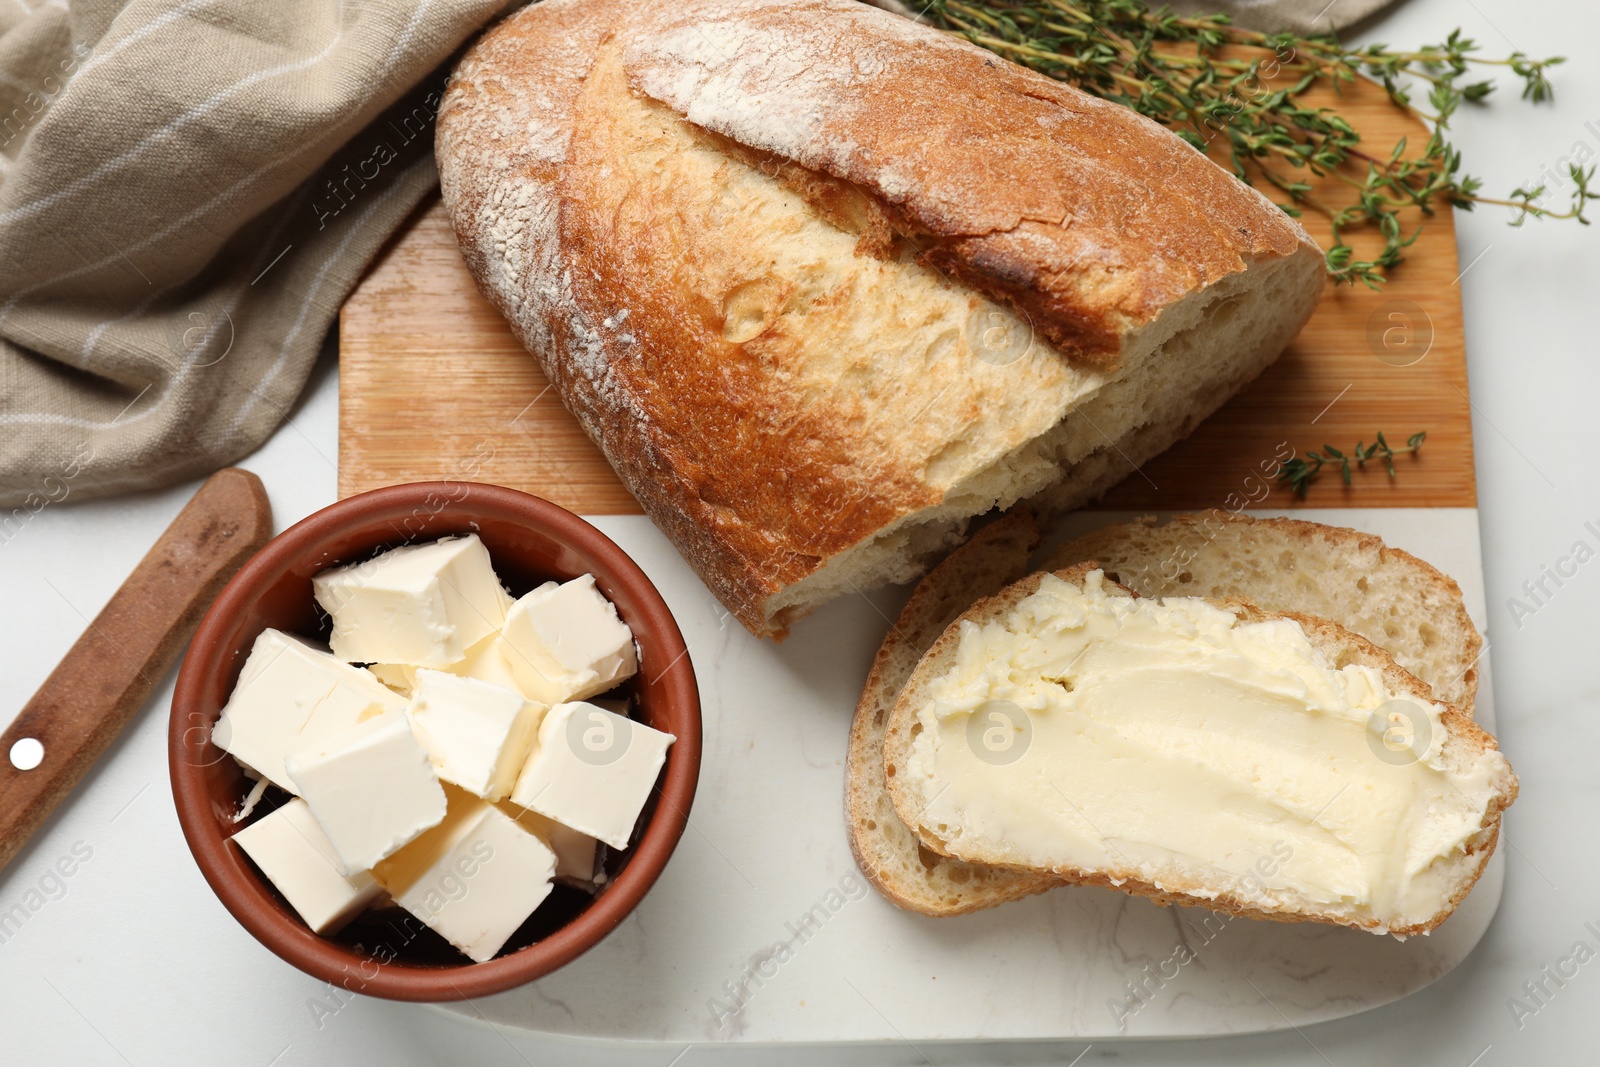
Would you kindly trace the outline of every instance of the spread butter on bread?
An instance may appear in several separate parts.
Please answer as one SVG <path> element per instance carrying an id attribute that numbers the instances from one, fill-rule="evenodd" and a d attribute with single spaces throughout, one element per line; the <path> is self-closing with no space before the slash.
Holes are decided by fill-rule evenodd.
<path id="1" fill-rule="evenodd" d="M 1330 923 L 1401 936 L 1427 932 L 1445 920 L 1476 882 L 1496 844 L 1502 812 L 1516 795 L 1516 778 L 1492 738 L 1458 710 L 1433 700 L 1429 688 L 1373 643 L 1324 618 L 1263 610 L 1245 599 L 1140 598 L 1085 562 L 1065 571 L 1036 573 L 973 605 L 932 645 L 895 701 L 883 744 L 887 789 L 901 819 L 929 849 L 958 858 L 1250 917 Z"/>

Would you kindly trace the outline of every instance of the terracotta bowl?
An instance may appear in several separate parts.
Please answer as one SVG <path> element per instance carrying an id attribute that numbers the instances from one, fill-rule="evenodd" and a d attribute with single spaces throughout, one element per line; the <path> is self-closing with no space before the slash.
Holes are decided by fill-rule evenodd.
<path id="1" fill-rule="evenodd" d="M 389 487 L 350 498 L 317 512 L 273 539 L 238 572 L 204 616 L 179 672 L 170 720 L 169 767 L 180 824 L 200 869 L 227 909 L 265 946 L 306 973 L 354 991 L 398 1000 L 431 1001 L 461 999 L 500 992 L 551 973 L 599 942 L 631 912 L 658 877 L 682 835 L 696 787 L 702 745 L 697 685 L 681 633 L 653 583 L 617 545 L 581 518 L 547 501 L 505 487 L 461 482 L 431 482 Z M 331 566 L 361 560 L 397 545 L 477 532 L 511 593 L 518 596 L 540 583 L 590 573 L 633 631 L 641 651 L 640 670 L 625 686 L 639 720 L 677 736 L 628 850 L 607 853 L 607 881 L 597 896 L 559 885 L 493 961 L 474 963 L 402 912 L 368 912 L 331 938 L 314 934 L 228 837 L 244 826 L 231 820 L 250 784 L 232 758 L 211 745 L 210 733 L 256 637 L 268 626 L 326 640 L 329 626 L 312 599 L 311 576 Z"/>

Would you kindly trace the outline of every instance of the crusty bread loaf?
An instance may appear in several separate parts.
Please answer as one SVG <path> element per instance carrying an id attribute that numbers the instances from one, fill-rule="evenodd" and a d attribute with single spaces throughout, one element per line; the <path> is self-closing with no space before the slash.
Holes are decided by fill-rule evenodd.
<path id="1" fill-rule="evenodd" d="M 1331 619 L 1385 649 L 1398 664 L 1431 686 L 1435 698 L 1472 715 L 1482 641 L 1468 614 L 1457 582 L 1421 559 L 1387 545 L 1377 536 L 1346 528 L 1289 519 L 1258 519 L 1222 511 L 1178 516 L 1161 525 L 1151 518 L 1103 527 L 1063 545 L 1050 555 L 1044 569 L 1057 570 L 1092 558 L 1121 583 L 1145 597 L 1179 596 L 1222 597 L 1244 595 L 1272 610 L 1307 614 Z"/>
<path id="2" fill-rule="evenodd" d="M 977 600 L 994 595 L 1026 574 L 1040 538 L 1036 522 L 1023 508 L 983 527 L 924 577 L 887 633 L 876 657 L 851 724 L 846 769 L 846 818 L 853 853 L 861 871 L 886 898 L 903 908 L 929 915 L 959 915 L 1038 893 L 1061 883 L 1058 879 L 1023 871 L 966 862 L 935 853 L 923 846 L 894 810 L 884 775 L 883 739 L 896 698 L 923 655 L 952 622 Z"/>
<path id="3" fill-rule="evenodd" d="M 774 636 L 815 605 L 843 592 L 910 578 L 962 537 L 970 517 L 1045 493 L 1055 510 L 1083 503 L 1190 429 L 1272 360 L 1308 317 L 1323 286 L 1322 256 L 1302 230 L 1267 200 L 1147 119 L 1006 62 L 979 48 L 851 0 L 693 0 L 665 6 L 610 0 L 548 0 L 517 13 L 478 42 L 454 74 L 438 119 L 438 157 L 444 194 L 467 265 L 632 492 L 716 594 L 751 631 Z"/>
<path id="4" fill-rule="evenodd" d="M 1221 512 L 1178 516 L 1161 525 L 1149 518 L 1106 526 L 1059 546 L 1048 555 L 1044 569 L 1057 571 L 1092 558 L 1123 585 L 1144 596 L 1191 595 L 1218 598 L 1247 595 L 1264 609 L 1325 616 L 1386 648 L 1399 664 L 1430 685 L 1436 697 L 1471 715 L 1481 641 L 1469 620 L 1456 583 L 1426 562 L 1359 531 L 1296 520 L 1258 520 Z M 853 717 L 847 757 L 846 822 L 852 849 L 861 869 L 886 898 L 902 907 L 932 916 L 957 915 L 992 907 L 1062 884 L 1050 876 L 965 862 L 931 852 L 898 817 L 886 792 L 882 753 L 889 712 L 920 657 L 962 611 L 1029 572 L 1029 546 L 1037 540 L 1032 517 L 1019 512 L 983 528 L 922 579 L 881 646 Z M 1294 567 L 1283 565 L 1284 552 L 1294 553 Z"/>
<path id="5" fill-rule="evenodd" d="M 1103 849 L 1104 863 L 1090 868 L 1064 862 L 1021 868 L 1076 884 L 1114 888 L 1169 904 L 1184 904 L 1247 917 L 1293 922 L 1325 922 L 1404 936 L 1427 932 L 1445 920 L 1476 882 L 1496 845 L 1502 812 L 1514 800 L 1518 786 L 1509 765 L 1498 754 L 1495 740 L 1454 707 L 1437 705 L 1444 733 L 1439 756 L 1451 770 L 1466 770 L 1490 752 L 1490 798 L 1478 828 L 1459 853 L 1437 859 L 1446 888 L 1435 912 L 1420 921 L 1403 924 L 1387 923 L 1363 906 L 1346 901 L 1316 902 L 1277 887 L 1246 892 L 1241 885 L 1218 884 L 1170 859 L 1151 865 L 1134 863 L 1115 847 Z M 1022 867 L 1008 842 L 947 837 L 941 827 L 927 825 L 921 817 L 926 807 L 924 783 L 913 780 L 913 743 L 920 730 L 919 712 L 933 699 L 929 686 L 953 666 L 966 622 L 980 626 L 1007 618 L 1019 604 L 1039 589 L 1048 572 L 1038 572 L 975 604 L 933 644 L 903 688 L 890 715 L 884 743 L 885 775 L 896 811 L 928 849 L 974 863 L 1016 868 Z M 1354 663 L 1380 672 L 1389 691 L 1423 703 L 1433 703 L 1428 686 L 1404 670 L 1380 647 L 1332 622 L 1310 616 L 1265 611 L 1242 598 L 1210 601 L 1246 624 L 1287 618 L 1297 624 L 1334 670 Z M 1088 561 L 1054 573 L 1061 580 L 1083 589 L 1099 569 Z M 1137 594 L 1106 579 L 1106 591 L 1133 598 Z"/>

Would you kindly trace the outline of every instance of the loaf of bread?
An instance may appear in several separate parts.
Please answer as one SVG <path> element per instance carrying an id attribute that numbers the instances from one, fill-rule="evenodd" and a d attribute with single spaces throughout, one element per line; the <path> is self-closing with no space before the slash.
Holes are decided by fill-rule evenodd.
<path id="1" fill-rule="evenodd" d="M 1246 596 L 1265 609 L 1326 617 L 1386 648 L 1399 664 L 1430 685 L 1434 697 L 1471 714 L 1481 643 L 1454 581 L 1424 561 L 1357 530 L 1289 519 L 1258 520 L 1219 511 L 1178 516 L 1160 525 L 1150 518 L 1107 525 L 1048 552 L 1044 569 L 1058 570 L 1093 559 L 1121 584 L 1144 596 L 1191 595 L 1215 598 Z M 852 850 L 862 872 L 887 899 L 903 908 L 933 916 L 951 916 L 989 908 L 1063 884 L 1057 877 L 963 861 L 933 852 L 900 820 L 888 795 L 882 754 L 889 713 L 920 658 L 966 608 L 1026 575 L 1040 535 L 1031 516 L 1020 510 L 984 527 L 923 578 L 883 640 L 852 721 L 846 764 L 846 822 Z"/>
<path id="2" fill-rule="evenodd" d="M 753 632 L 776 637 L 809 609 L 839 594 L 911 578 L 962 538 L 971 517 L 1035 497 L 1055 511 L 1091 500 L 1188 431 L 1271 362 L 1308 318 L 1324 284 L 1322 255 L 1301 228 L 1264 198 L 1150 120 L 999 59 L 987 51 L 854 0 L 695 0 L 650 6 L 619 0 L 549 0 L 525 8 L 485 35 L 455 70 L 438 118 L 437 151 L 443 191 L 465 261 L 632 493 L 731 612 Z"/>
<path id="3" fill-rule="evenodd" d="M 1516 798 L 1517 780 L 1492 738 L 1456 709 L 1432 701 L 1429 689 L 1373 643 L 1325 619 L 1263 610 L 1246 600 L 1139 599 L 1090 563 L 1061 571 L 1036 573 L 975 604 L 933 644 L 897 698 L 884 739 L 885 775 L 895 810 L 927 849 L 960 859 L 1252 918 L 1333 923 L 1403 937 L 1432 930 L 1447 918 L 1476 882 L 1496 844 L 1502 812 Z M 1025 738 L 1016 760 L 996 758 L 977 741 L 973 719 L 1002 704 L 1026 720 L 993 727 Z M 1376 747 L 1371 720 L 1409 715 L 1415 748 L 1394 759 Z"/>

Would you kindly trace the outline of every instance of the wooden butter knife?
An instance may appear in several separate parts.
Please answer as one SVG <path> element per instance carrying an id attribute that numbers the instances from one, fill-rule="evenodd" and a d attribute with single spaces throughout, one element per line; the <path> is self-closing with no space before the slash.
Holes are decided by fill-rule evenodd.
<path id="1" fill-rule="evenodd" d="M 0 869 L 4 868 L 65 796 L 69 793 L 149 697 L 188 642 L 203 615 L 223 586 L 272 535 L 271 505 L 259 478 L 247 471 L 230 467 L 210 476 L 0 737 Z"/>

